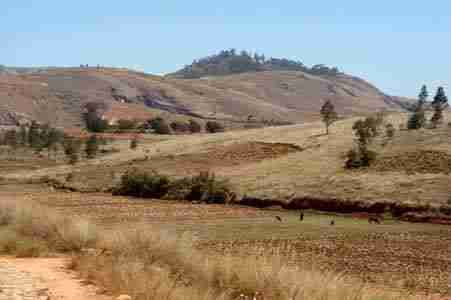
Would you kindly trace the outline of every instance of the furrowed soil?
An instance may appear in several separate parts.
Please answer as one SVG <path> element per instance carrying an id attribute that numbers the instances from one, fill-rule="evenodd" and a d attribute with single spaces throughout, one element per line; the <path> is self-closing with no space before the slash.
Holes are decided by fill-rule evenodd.
<path id="1" fill-rule="evenodd" d="M 265 210 L 236 206 L 207 205 L 153 200 L 140 200 L 123 197 L 115 197 L 105 194 L 86 194 L 50 191 L 48 187 L 28 185 L 14 186 L 2 186 L 0 193 L 0 201 L 26 200 L 31 203 L 37 202 L 55 209 L 66 215 L 84 217 L 91 220 L 100 227 L 109 230 L 125 230 L 150 226 L 154 229 L 172 232 L 180 236 L 188 234 L 192 237 L 196 248 L 206 252 L 213 257 L 226 254 L 241 255 L 271 251 L 282 255 L 291 265 L 303 267 L 313 264 L 318 268 L 336 271 L 353 278 L 358 278 L 377 288 L 400 290 L 404 292 L 451 295 L 451 260 L 449 253 L 451 246 L 451 227 L 431 224 L 411 224 L 389 219 L 384 220 L 381 225 L 372 225 L 364 218 L 306 212 L 304 221 L 300 222 L 298 212 L 277 210 Z M 282 222 L 276 221 L 275 216 L 281 216 Z M 329 225 L 333 219 L 336 225 Z"/>

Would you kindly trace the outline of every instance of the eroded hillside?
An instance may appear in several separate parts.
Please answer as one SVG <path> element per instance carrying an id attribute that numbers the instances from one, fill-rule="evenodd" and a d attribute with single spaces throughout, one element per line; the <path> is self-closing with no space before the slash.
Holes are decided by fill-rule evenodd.
<path id="1" fill-rule="evenodd" d="M 90 68 L 72 68 L 43 70 L 26 73 L 0 73 L 0 125 L 11 125 L 31 120 L 50 123 L 58 126 L 71 127 L 83 126 L 82 113 L 85 104 L 91 102 L 101 102 L 106 104 L 105 117 L 111 120 L 124 119 L 146 119 L 159 115 L 171 118 L 217 119 L 241 128 L 249 120 L 256 122 L 273 120 L 296 123 L 317 120 L 319 109 L 326 98 L 332 100 L 340 114 L 346 116 L 361 113 L 373 112 L 380 109 L 395 110 L 402 110 L 403 103 L 392 97 L 388 97 L 373 86 L 361 79 L 342 74 L 331 76 L 317 76 L 298 71 L 272 71 L 247 73 L 218 77 L 195 79 L 175 79 L 144 74 L 122 69 Z"/>

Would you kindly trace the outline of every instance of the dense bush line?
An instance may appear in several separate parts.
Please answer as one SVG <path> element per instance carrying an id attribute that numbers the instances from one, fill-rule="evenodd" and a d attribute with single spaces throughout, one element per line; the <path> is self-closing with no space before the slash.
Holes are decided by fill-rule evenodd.
<path id="1" fill-rule="evenodd" d="M 119 186 L 113 189 L 113 194 L 118 195 L 125 195 L 143 198 L 148 198 L 197 201 L 208 203 L 224 204 L 234 200 L 235 195 L 229 182 L 225 180 L 217 178 L 213 173 L 203 172 L 196 176 L 177 179 L 171 179 L 167 176 L 159 174 L 155 172 L 145 172 L 137 170 L 133 170 L 126 173 L 122 176 Z"/>

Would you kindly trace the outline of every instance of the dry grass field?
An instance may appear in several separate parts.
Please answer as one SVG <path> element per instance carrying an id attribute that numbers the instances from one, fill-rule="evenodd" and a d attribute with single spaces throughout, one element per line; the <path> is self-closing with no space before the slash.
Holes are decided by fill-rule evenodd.
<path id="1" fill-rule="evenodd" d="M 304 222 L 300 222 L 298 212 L 267 210 L 235 206 L 206 205 L 154 200 L 140 200 L 123 197 L 113 197 L 103 194 L 87 194 L 60 192 L 51 192 L 48 187 L 29 185 L 8 185 L 1 188 L 0 197 L 1 201 L 17 201 L 29 203 L 37 203 L 56 211 L 61 215 L 70 216 L 75 219 L 88 219 L 99 227 L 111 233 L 133 231 L 139 228 L 163 232 L 181 237 L 191 236 L 194 247 L 213 258 L 226 256 L 239 257 L 271 253 L 280 257 L 291 266 L 304 268 L 314 265 L 317 270 L 342 274 L 349 280 L 358 280 L 364 282 L 377 289 L 407 292 L 417 294 L 421 293 L 447 295 L 451 295 L 451 283 L 449 275 L 451 271 L 451 260 L 448 253 L 451 242 L 451 227 L 447 226 L 427 224 L 413 224 L 387 219 L 380 225 L 370 225 L 366 218 L 309 212 L 305 212 Z M 275 215 L 281 216 L 283 222 L 276 221 Z M 331 220 L 335 220 L 335 226 L 330 225 Z"/>

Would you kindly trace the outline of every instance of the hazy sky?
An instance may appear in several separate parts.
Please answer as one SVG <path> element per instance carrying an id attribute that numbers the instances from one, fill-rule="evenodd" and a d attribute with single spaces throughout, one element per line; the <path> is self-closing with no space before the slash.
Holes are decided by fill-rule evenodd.
<path id="1" fill-rule="evenodd" d="M 397 95 L 416 96 L 421 85 L 425 83 L 433 90 L 439 85 L 451 88 L 451 0 L 416 1 L 412 0 L 343 0 L 339 1 L 325 0 L 308 1 L 294 0 L 265 1 L 245 0 L 208 1 L 142 0 L 117 1 L 111 0 L 1 0 L 0 13 L 0 64 L 19 66 L 70 66 L 84 64 L 128 67 L 159 74 L 174 71 L 196 58 L 208 55 L 223 49 L 234 48 L 255 51 L 274 57 L 284 57 L 301 60 L 308 65 L 322 63 L 336 66 L 348 73 L 361 76 L 378 86 L 385 92 Z"/>

